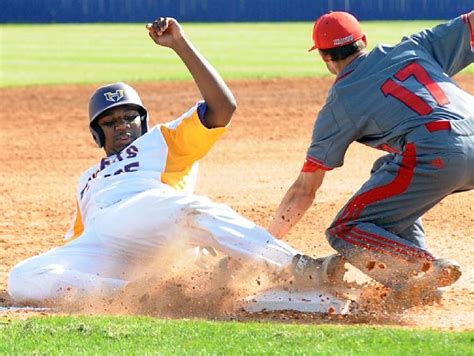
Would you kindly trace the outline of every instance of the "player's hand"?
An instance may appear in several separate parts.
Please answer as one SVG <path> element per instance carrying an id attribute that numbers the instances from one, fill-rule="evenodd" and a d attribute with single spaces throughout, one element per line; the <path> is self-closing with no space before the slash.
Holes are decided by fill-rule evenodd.
<path id="1" fill-rule="evenodd" d="M 160 17 L 151 23 L 147 24 L 146 27 L 149 31 L 149 35 L 153 40 L 156 44 L 166 47 L 173 48 L 178 42 L 184 38 L 184 32 L 181 26 L 176 19 L 169 17 Z"/>

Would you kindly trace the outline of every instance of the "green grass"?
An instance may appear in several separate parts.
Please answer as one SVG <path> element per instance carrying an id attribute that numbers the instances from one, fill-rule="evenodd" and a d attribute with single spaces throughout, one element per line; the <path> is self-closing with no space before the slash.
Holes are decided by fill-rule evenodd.
<path id="1" fill-rule="evenodd" d="M 131 81 L 184 80 L 192 79 L 183 64 L 171 50 L 157 46 L 149 39 L 143 24 L 50 24 L 44 25 L 0 25 L 1 78 L 0 86 L 19 86 L 36 84 L 93 83 L 114 82 L 120 80 Z M 307 49 L 311 46 L 312 22 L 301 23 L 264 23 L 184 24 L 184 29 L 199 50 L 210 60 L 226 79 L 292 77 L 330 75 L 316 53 L 308 53 Z M 369 38 L 369 44 L 385 43 L 394 44 L 404 35 L 435 25 L 434 21 L 398 21 L 394 22 L 368 22 L 363 24 Z"/>
<path id="2" fill-rule="evenodd" d="M 432 330 L 416 330 L 354 326 L 308 325 L 265 323 L 216 322 L 193 320 L 161 320 L 144 317 L 107 317 L 101 318 L 79 317 L 48 317 L 46 318 L 31 318 L 26 320 L 0 321 L 0 354 L 128 354 L 161 353 L 168 354 L 308 354 L 333 355 L 467 355 L 472 354 L 474 337 L 474 332 L 444 332 Z"/>

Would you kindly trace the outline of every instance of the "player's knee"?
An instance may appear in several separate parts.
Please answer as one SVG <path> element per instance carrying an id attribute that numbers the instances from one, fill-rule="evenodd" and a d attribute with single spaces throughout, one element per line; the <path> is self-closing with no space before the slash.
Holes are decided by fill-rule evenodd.
<path id="1" fill-rule="evenodd" d="M 325 232 L 327 240 L 331 247 L 340 253 L 345 255 L 346 251 L 354 248 L 354 246 L 338 235 L 342 234 L 347 233 L 347 228 L 344 224 L 344 227 L 336 223 L 329 228 Z"/>
<path id="2" fill-rule="evenodd" d="M 339 227 L 339 226 L 333 224 L 332 226 L 328 228 L 325 232 L 326 238 L 329 243 L 332 247 L 334 247 L 333 244 L 337 244 L 338 240 L 340 240 L 340 239 L 337 235 L 337 231 Z"/>
<path id="3" fill-rule="evenodd" d="M 18 303 L 22 303 L 28 301 L 30 298 L 34 288 L 33 289 L 30 283 L 31 278 L 29 268 L 26 268 L 24 263 L 20 263 L 13 268 L 10 272 L 8 278 L 8 285 L 7 287 L 8 293 L 13 300 Z"/>
<path id="4" fill-rule="evenodd" d="M 34 268 L 27 263 L 29 261 L 24 261 L 13 268 L 10 272 L 8 278 L 8 293 L 13 300 L 17 303 L 24 304 L 28 303 L 39 304 L 54 297 L 54 289 L 53 287 L 54 281 L 48 273 L 48 268 Z"/>

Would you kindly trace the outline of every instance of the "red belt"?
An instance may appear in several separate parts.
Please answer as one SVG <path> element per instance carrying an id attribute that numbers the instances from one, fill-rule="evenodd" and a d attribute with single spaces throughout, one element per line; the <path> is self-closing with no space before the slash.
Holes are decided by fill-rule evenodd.
<path id="1" fill-rule="evenodd" d="M 451 125 L 450 121 L 446 120 L 439 120 L 441 121 L 436 121 L 430 122 L 425 124 L 426 128 L 431 132 L 439 131 L 444 130 L 449 130 L 451 129 Z"/>

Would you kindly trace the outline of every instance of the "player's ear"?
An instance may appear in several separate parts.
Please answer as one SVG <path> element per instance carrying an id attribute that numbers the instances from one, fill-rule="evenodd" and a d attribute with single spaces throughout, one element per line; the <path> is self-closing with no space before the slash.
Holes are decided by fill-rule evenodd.
<path id="1" fill-rule="evenodd" d="M 328 54 L 327 54 L 320 50 L 318 50 L 320 55 L 323 60 L 323 61 L 327 62 L 331 61 L 331 56 Z"/>

